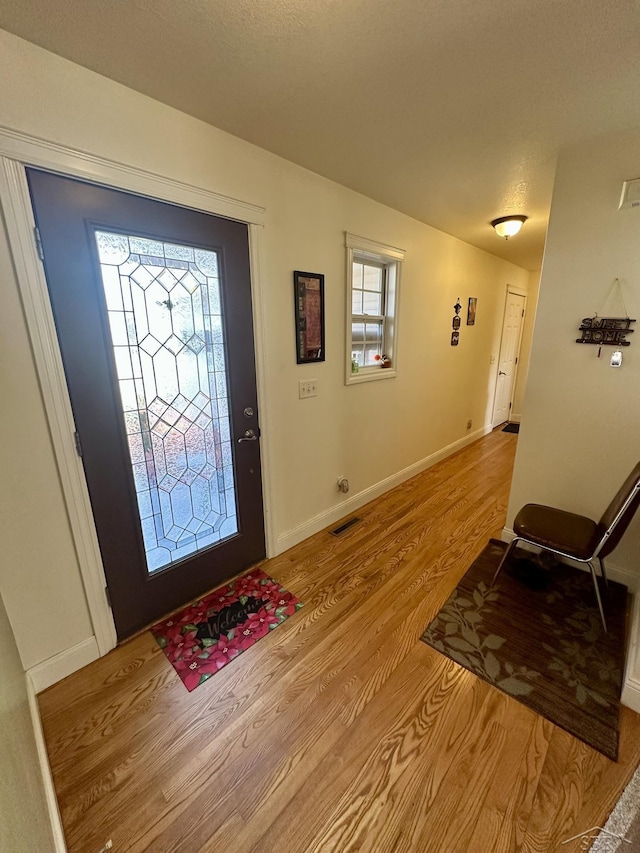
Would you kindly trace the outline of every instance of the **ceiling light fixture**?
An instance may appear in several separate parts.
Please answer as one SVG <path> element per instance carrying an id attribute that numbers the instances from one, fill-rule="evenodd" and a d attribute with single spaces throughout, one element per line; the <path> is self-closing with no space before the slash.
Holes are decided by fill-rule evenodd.
<path id="1" fill-rule="evenodd" d="M 499 237 L 503 237 L 506 239 L 517 234 L 528 217 L 523 215 L 510 215 L 495 219 L 490 223 L 494 228 Z"/>

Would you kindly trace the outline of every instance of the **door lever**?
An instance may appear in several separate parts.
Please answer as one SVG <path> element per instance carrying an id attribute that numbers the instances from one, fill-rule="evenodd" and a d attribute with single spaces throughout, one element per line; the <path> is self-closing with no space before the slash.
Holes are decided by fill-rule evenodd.
<path id="1" fill-rule="evenodd" d="M 253 441 L 257 440 L 258 436 L 253 429 L 248 429 L 244 431 L 244 435 L 237 439 L 238 443 L 248 441 Z"/>

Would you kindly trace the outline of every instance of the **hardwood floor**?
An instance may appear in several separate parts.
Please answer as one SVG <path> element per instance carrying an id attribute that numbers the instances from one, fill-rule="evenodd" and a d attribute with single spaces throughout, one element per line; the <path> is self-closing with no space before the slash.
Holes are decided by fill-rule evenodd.
<path id="1" fill-rule="evenodd" d="M 96 853 L 112 838 L 114 851 L 213 851 L 277 853 L 440 853 L 579 850 L 579 841 L 560 848 L 562 841 L 603 821 L 640 760 L 640 716 L 623 708 L 619 763 L 612 762 L 420 642 L 419 636 L 490 536 L 498 536 L 503 525 L 517 437 L 497 431 L 359 510 L 362 522 L 338 539 L 322 532 L 262 566 L 305 602 L 304 608 L 190 695 L 149 633 L 142 634 L 39 696 L 43 723 L 69 851 Z"/>

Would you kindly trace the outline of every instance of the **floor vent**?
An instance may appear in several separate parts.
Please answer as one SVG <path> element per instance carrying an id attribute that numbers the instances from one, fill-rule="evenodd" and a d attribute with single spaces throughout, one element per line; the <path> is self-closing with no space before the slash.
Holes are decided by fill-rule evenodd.
<path id="1" fill-rule="evenodd" d="M 330 532 L 331 535 L 336 536 L 340 535 L 350 528 L 361 521 L 359 517 L 353 517 L 341 525 Z"/>

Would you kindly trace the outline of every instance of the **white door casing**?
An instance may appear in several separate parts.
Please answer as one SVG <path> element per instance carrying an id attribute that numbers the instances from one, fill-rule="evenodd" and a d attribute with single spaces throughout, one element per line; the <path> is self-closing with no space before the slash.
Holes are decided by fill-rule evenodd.
<path id="1" fill-rule="evenodd" d="M 510 413 L 515 383 L 526 301 L 526 296 L 509 288 L 506 299 L 500 351 L 498 365 L 492 422 L 494 427 L 508 420 Z"/>

